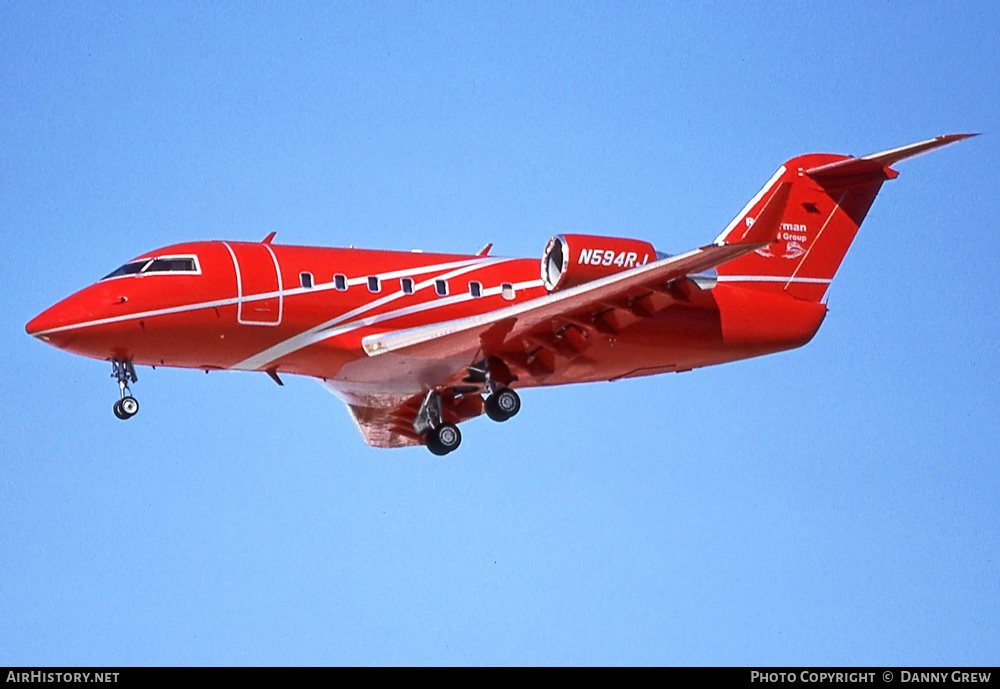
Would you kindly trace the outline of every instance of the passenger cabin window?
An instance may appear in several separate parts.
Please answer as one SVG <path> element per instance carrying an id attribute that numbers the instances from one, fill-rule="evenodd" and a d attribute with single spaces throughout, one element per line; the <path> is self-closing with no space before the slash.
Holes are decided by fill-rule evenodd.
<path id="1" fill-rule="evenodd" d="M 336 290 L 341 291 L 346 291 L 348 287 L 348 283 L 346 275 L 342 274 L 335 274 L 334 277 L 334 285 Z"/>
<path id="2" fill-rule="evenodd" d="M 302 288 L 310 289 L 314 286 L 314 282 L 313 275 L 308 272 L 301 272 L 300 275 L 300 284 Z"/>
<path id="3" fill-rule="evenodd" d="M 472 281 L 468 283 L 470 295 L 474 298 L 480 298 L 482 295 L 482 286 L 480 282 L 476 281 Z"/>
<path id="4" fill-rule="evenodd" d="M 443 297 L 448 295 L 448 284 L 446 280 L 442 279 L 436 279 L 435 282 L 435 290 L 437 295 Z"/>
<path id="5" fill-rule="evenodd" d="M 403 277 L 400 281 L 402 292 L 405 294 L 410 295 L 414 293 L 414 283 L 413 279 L 408 277 Z"/>
<path id="6" fill-rule="evenodd" d="M 515 299 L 515 291 L 514 286 L 510 283 L 503 283 L 501 287 L 501 294 L 504 299 L 510 301 Z"/>
<path id="7" fill-rule="evenodd" d="M 380 283 L 380 279 L 376 276 L 369 276 L 367 279 L 368 288 L 370 292 L 375 293 L 379 293 L 381 288 Z"/>

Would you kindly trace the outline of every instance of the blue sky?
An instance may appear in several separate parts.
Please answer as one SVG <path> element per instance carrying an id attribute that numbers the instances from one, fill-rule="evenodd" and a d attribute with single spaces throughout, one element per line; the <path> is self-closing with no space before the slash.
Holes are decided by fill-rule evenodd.
<path id="1" fill-rule="evenodd" d="M 1000 20 L 996 3 L 385 3 L 111 4 L 14 2 L 0 8 L 0 221 L 5 239 L 0 384 L 0 662 L 11 665 L 247 664 L 997 664 L 1000 632 L 997 256 Z M 829 293 L 831 312 L 813 343 L 795 352 L 680 375 L 524 392 L 521 415 L 503 426 L 481 419 L 465 424 L 462 450 L 442 460 L 421 449 L 379 452 L 364 445 L 339 401 L 309 379 L 291 379 L 280 389 L 264 375 L 139 369 L 140 415 L 123 424 L 110 412 L 117 393 L 108 365 L 60 352 L 24 335 L 24 324 L 38 312 L 147 249 L 193 239 L 258 240 L 273 230 L 284 243 L 471 252 L 491 240 L 498 255 L 538 256 L 551 234 L 574 232 L 639 237 L 670 253 L 711 241 L 785 159 L 807 152 L 862 154 L 964 130 L 986 135 L 899 165 L 900 177 L 884 187 Z"/>

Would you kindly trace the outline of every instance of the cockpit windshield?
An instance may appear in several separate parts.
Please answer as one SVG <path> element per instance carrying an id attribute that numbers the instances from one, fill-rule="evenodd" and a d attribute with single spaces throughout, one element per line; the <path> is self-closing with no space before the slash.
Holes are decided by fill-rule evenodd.
<path id="1" fill-rule="evenodd" d="M 122 266 L 105 276 L 102 280 L 110 279 L 110 278 L 139 273 L 149 262 L 149 259 L 143 259 L 131 262 Z"/>
<path id="2" fill-rule="evenodd" d="M 200 273 L 197 257 L 193 256 L 163 256 L 165 257 L 143 258 L 127 263 L 105 276 L 102 280 L 131 275 L 155 273 L 159 274 L 166 273 Z"/>

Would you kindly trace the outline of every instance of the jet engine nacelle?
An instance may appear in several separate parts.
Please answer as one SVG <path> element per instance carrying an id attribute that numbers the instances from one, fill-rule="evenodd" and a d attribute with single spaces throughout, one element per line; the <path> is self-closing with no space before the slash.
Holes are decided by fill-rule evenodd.
<path id="1" fill-rule="evenodd" d="M 547 244 L 541 262 L 541 275 L 545 286 L 550 292 L 571 287 L 656 260 L 657 252 L 650 243 L 633 239 L 572 234 L 554 236 Z"/>

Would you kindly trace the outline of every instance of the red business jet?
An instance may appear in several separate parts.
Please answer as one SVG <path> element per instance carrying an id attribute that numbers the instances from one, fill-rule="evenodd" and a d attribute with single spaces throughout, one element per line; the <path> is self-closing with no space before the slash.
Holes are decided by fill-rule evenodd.
<path id="1" fill-rule="evenodd" d="M 667 256 L 641 240 L 568 234 L 552 237 L 538 260 L 489 257 L 490 244 L 474 256 L 276 245 L 272 234 L 259 243 L 214 241 L 180 244 L 146 253 L 40 314 L 27 325 L 26 332 L 58 348 L 111 363 L 121 393 L 113 412 L 126 420 L 139 410 L 129 386 L 137 381 L 135 365 L 266 372 L 280 386 L 282 373 L 314 377 L 345 401 L 367 444 L 381 448 L 425 444 L 434 454 L 449 454 L 462 442 L 458 423 L 485 413 L 496 422 L 517 415 L 521 404 L 516 388 L 618 379 L 686 370 L 801 347 L 815 335 L 827 312 L 823 296 L 883 183 L 898 176 L 891 164 L 974 135 L 959 133 L 859 158 L 827 154 L 807 154 L 786 162 L 712 244 L 679 255 Z"/>

